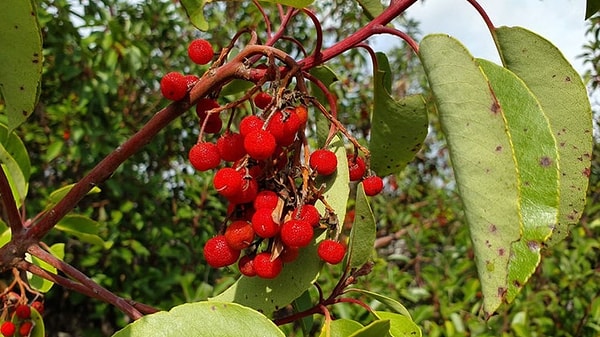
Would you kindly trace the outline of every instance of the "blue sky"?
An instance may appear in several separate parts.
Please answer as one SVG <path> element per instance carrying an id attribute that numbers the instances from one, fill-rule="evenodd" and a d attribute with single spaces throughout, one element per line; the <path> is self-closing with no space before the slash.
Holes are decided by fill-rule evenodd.
<path id="1" fill-rule="evenodd" d="M 520 26 L 531 30 L 544 37 L 556 45 L 579 72 L 585 71 L 582 61 L 576 57 L 583 52 L 582 47 L 586 41 L 585 32 L 586 27 L 584 19 L 585 7 L 585 0 L 480 0 L 479 2 L 486 11 L 495 25 Z M 418 2 L 407 10 L 407 15 L 419 21 L 421 30 L 424 35 L 431 33 L 446 33 L 459 39 L 471 52 L 474 56 L 489 59 L 495 62 L 499 60 L 493 42 L 483 21 L 473 7 L 464 0 L 428 0 Z M 385 46 L 388 42 L 388 38 L 395 40 L 395 37 L 385 37 Z"/>

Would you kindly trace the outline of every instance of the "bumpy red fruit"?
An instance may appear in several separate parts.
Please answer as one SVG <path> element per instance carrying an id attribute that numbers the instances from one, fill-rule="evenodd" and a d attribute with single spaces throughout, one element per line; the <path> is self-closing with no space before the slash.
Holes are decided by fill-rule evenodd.
<path id="1" fill-rule="evenodd" d="M 237 261 L 240 255 L 240 250 L 233 249 L 228 245 L 224 235 L 217 235 L 217 236 L 210 238 L 206 243 L 203 250 L 205 259 L 210 266 L 214 268 L 219 268 L 231 265 Z"/>
<path id="2" fill-rule="evenodd" d="M 276 192 L 269 190 L 261 190 L 257 195 L 253 203 L 254 208 L 257 209 L 263 208 L 270 209 L 275 209 L 278 203 L 279 198 Z"/>
<path id="3" fill-rule="evenodd" d="M 279 257 L 271 261 L 271 254 L 267 252 L 262 252 L 264 253 L 257 254 L 254 260 L 254 267 L 257 275 L 262 278 L 269 279 L 273 279 L 279 275 L 283 267 L 283 263 Z"/>
<path id="4" fill-rule="evenodd" d="M 31 316 L 31 308 L 27 305 L 23 304 L 19 304 L 15 309 L 15 313 L 18 318 L 23 319 L 29 319 Z"/>
<path id="5" fill-rule="evenodd" d="M 22 322 L 19 328 L 19 334 L 22 336 L 28 336 L 30 333 L 33 327 L 33 323 L 30 321 L 24 321 L 26 322 Z"/>
<path id="6" fill-rule="evenodd" d="M 256 271 L 254 267 L 254 260 L 251 256 L 247 255 L 243 255 L 238 262 L 238 268 L 241 274 L 248 277 L 252 277 L 256 276 Z"/>
<path id="7" fill-rule="evenodd" d="M 327 239 L 320 242 L 317 249 L 318 256 L 324 261 L 330 264 L 336 264 L 340 263 L 343 259 L 345 255 L 346 251 L 346 247 L 341 243 L 330 239 Z"/>
<path id="8" fill-rule="evenodd" d="M 279 233 L 279 225 L 274 221 L 272 216 L 273 210 L 268 208 L 261 208 L 256 210 L 252 217 L 251 221 L 253 230 L 259 237 L 264 238 L 269 238 L 273 237 Z"/>
<path id="9" fill-rule="evenodd" d="M 188 55 L 193 62 L 201 65 L 208 64 L 212 60 L 214 55 L 214 51 L 210 42 L 206 40 L 202 39 L 195 39 L 189 44 L 188 49 Z"/>
<path id="10" fill-rule="evenodd" d="M 15 324 L 9 321 L 4 321 L 0 327 L 0 332 L 3 336 L 8 337 L 13 336 L 16 330 L 16 328 Z"/>
<path id="11" fill-rule="evenodd" d="M 310 155 L 309 162 L 310 167 L 314 170 L 319 174 L 325 176 L 330 175 L 336 171 L 337 167 L 337 158 L 334 152 L 326 149 L 320 149 L 315 151 Z"/>
<path id="12" fill-rule="evenodd" d="M 377 176 L 370 176 L 368 177 L 367 177 L 362 181 L 365 194 L 368 196 L 374 196 L 380 193 L 383 189 L 383 181 L 381 177 Z"/>
<path id="13" fill-rule="evenodd" d="M 241 173 L 235 169 L 226 167 L 218 170 L 215 174 L 213 181 L 213 185 L 219 194 L 229 199 L 234 197 L 238 195 L 242 192 L 243 177 Z"/>
<path id="14" fill-rule="evenodd" d="M 160 83 L 160 87 L 162 95 L 167 99 L 175 101 L 182 99 L 186 95 L 188 86 L 187 81 L 183 74 L 176 72 L 169 72 L 161 79 Z"/>
<path id="15" fill-rule="evenodd" d="M 308 113 L 307 109 L 304 105 L 300 105 L 296 107 L 295 106 L 294 111 L 299 119 L 301 126 L 307 123 L 308 119 Z"/>
<path id="16" fill-rule="evenodd" d="M 269 94 L 265 92 L 260 92 L 254 96 L 254 102 L 257 107 L 261 109 L 265 109 L 271 102 L 274 98 Z"/>
<path id="17" fill-rule="evenodd" d="M 243 146 L 244 138 L 241 134 L 233 132 L 227 132 L 218 139 L 216 144 L 220 155 L 223 160 L 231 162 L 234 162 L 242 158 L 247 154 Z"/>
<path id="18" fill-rule="evenodd" d="M 349 175 L 350 181 L 357 181 L 361 180 L 364 175 L 366 171 L 366 165 L 364 161 L 361 157 L 356 156 L 356 157 L 352 154 L 348 154 L 347 159 L 348 157 Z"/>
<path id="19" fill-rule="evenodd" d="M 228 198 L 230 202 L 238 204 L 243 204 L 253 202 L 258 192 L 258 184 L 255 178 L 249 177 L 244 177 L 242 181 L 242 186 L 241 193 L 232 197 Z"/>
<path id="20" fill-rule="evenodd" d="M 228 245 L 232 248 L 237 250 L 241 250 L 249 247 L 253 240 L 255 235 L 254 231 L 250 222 L 242 220 L 238 220 L 232 222 L 227 228 L 224 235 Z"/>
<path id="21" fill-rule="evenodd" d="M 277 145 L 274 136 L 269 132 L 265 130 L 259 129 L 251 132 L 246 135 L 244 139 L 244 147 L 246 151 L 253 159 L 260 160 L 264 160 L 272 156 L 274 153 Z"/>
<path id="22" fill-rule="evenodd" d="M 38 301 L 35 301 L 31 303 L 31 307 L 37 311 L 40 315 L 43 315 L 44 311 L 44 305 L 42 302 Z"/>
<path id="23" fill-rule="evenodd" d="M 280 236 L 282 241 L 286 246 L 295 247 L 304 247 L 308 245 L 311 241 L 314 233 L 312 225 L 306 221 L 302 220 L 293 219 L 285 222 L 281 227 L 280 232 Z"/>
<path id="24" fill-rule="evenodd" d="M 283 111 L 278 111 L 274 113 L 269 122 L 267 129 L 275 138 L 277 143 L 281 146 L 288 146 L 292 144 L 299 129 L 301 124 L 298 116 L 290 109 Z"/>
<path id="25" fill-rule="evenodd" d="M 199 123 L 201 127 L 204 125 L 204 132 L 213 134 L 215 133 L 219 133 L 222 127 L 222 122 L 219 112 L 213 112 L 209 114 L 208 111 L 214 109 L 221 107 L 216 100 L 208 98 L 202 98 L 197 102 L 196 107 L 196 112 L 199 119 Z"/>
<path id="26" fill-rule="evenodd" d="M 190 162 L 194 168 L 200 171 L 205 171 L 216 168 L 220 164 L 221 158 L 217 147 L 214 143 L 202 142 L 194 145 L 189 151 L 188 156 Z"/>
<path id="27" fill-rule="evenodd" d="M 247 135 L 251 132 L 262 128 L 264 124 L 264 122 L 262 119 L 255 115 L 251 115 L 243 118 L 240 122 L 240 133 L 243 137 Z"/>
<path id="28" fill-rule="evenodd" d="M 314 227 L 319 226 L 320 216 L 319 212 L 315 206 L 309 204 L 305 204 L 297 208 L 293 211 L 292 216 L 295 219 L 303 220 L 308 222 Z"/>

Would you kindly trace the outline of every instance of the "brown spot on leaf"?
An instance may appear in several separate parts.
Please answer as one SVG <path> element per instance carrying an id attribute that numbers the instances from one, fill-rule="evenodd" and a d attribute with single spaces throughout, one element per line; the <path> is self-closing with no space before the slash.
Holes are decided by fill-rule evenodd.
<path id="1" fill-rule="evenodd" d="M 568 76 L 565 77 L 565 82 L 571 82 L 571 78 Z"/>
<path id="2" fill-rule="evenodd" d="M 506 251 L 502 248 L 498 249 L 498 252 L 499 256 L 504 256 L 505 252 Z"/>
<path id="3" fill-rule="evenodd" d="M 490 107 L 490 109 L 493 114 L 497 114 L 500 110 L 500 106 L 497 100 L 496 101 L 495 98 Z"/>
<path id="4" fill-rule="evenodd" d="M 540 247 L 539 243 L 535 241 L 528 241 L 527 246 L 528 244 L 529 249 L 534 252 L 539 251 Z"/>
<path id="5" fill-rule="evenodd" d="M 518 288 L 522 287 L 521 283 L 517 280 L 514 280 L 513 283 L 514 286 Z"/>
<path id="6" fill-rule="evenodd" d="M 496 145 L 495 151 L 497 152 L 501 152 L 503 149 L 502 145 L 498 145 L 497 147 Z"/>
<path id="7" fill-rule="evenodd" d="M 506 295 L 507 291 L 507 289 L 503 287 L 498 287 L 498 296 L 500 297 L 504 297 Z"/>
<path id="8" fill-rule="evenodd" d="M 545 168 L 550 167 L 548 166 L 552 165 L 552 159 L 546 156 L 545 156 L 540 159 L 540 165 Z"/>
<path id="9" fill-rule="evenodd" d="M 495 233 L 497 230 L 497 228 L 495 224 L 490 224 L 489 226 L 489 230 L 491 233 Z"/>
<path id="10" fill-rule="evenodd" d="M 591 173 L 590 168 L 586 168 L 582 171 L 582 175 L 586 177 L 587 178 L 589 178 Z"/>

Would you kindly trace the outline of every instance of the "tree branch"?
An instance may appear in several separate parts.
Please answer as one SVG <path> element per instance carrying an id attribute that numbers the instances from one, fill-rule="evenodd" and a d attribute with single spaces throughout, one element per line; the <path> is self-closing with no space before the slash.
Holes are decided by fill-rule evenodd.
<path id="1" fill-rule="evenodd" d="M 10 185 L 4 169 L 0 166 L 0 201 L 2 205 L 3 218 L 5 219 L 13 234 L 14 235 L 22 232 L 24 228 L 19 213 L 18 209 L 16 205 Z"/>

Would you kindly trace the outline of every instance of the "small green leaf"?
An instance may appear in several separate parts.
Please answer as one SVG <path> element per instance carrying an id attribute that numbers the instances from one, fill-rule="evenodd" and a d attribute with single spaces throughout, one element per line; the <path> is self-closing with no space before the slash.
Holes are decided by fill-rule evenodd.
<path id="1" fill-rule="evenodd" d="M 383 12 L 384 8 L 384 7 L 380 0 L 358 0 L 358 1 L 360 5 L 363 9 L 366 16 L 371 20 L 376 17 Z"/>
<path id="2" fill-rule="evenodd" d="M 323 146 L 329 133 L 330 124 L 326 117 L 322 115 L 322 113 L 315 109 L 317 111 L 315 116 L 317 143 L 319 147 Z M 322 82 L 325 87 L 330 88 L 331 85 L 338 80 L 337 76 L 328 66 L 318 66 L 320 67 L 315 67 L 310 70 L 310 74 Z M 312 82 L 310 82 L 311 93 L 323 106 L 327 107 L 329 104 L 323 92 Z"/>
<path id="3" fill-rule="evenodd" d="M 15 132 L 9 132 L 6 126 L 0 124 L 0 163 L 9 181 L 17 207 L 20 207 L 25 199 L 28 189 L 28 183 L 31 169 L 29 155 L 21 139 L 17 136 Z"/>
<path id="4" fill-rule="evenodd" d="M 578 222 L 586 202 L 586 195 L 589 179 L 593 144 L 592 129 L 592 111 L 586 89 L 579 74 L 552 43 L 537 34 L 520 27 L 500 27 L 495 30 L 495 37 L 504 65 L 522 79 L 538 100 L 549 121 L 558 145 L 558 156 L 560 160 L 560 197 L 559 222 L 547 243 L 550 247 L 568 236 L 569 226 Z"/>
<path id="5" fill-rule="evenodd" d="M 10 240 L 12 236 L 12 233 L 10 229 L 3 223 L 3 230 L 1 234 L 0 235 L 0 247 L 2 247 L 7 244 Z"/>
<path id="6" fill-rule="evenodd" d="M 356 288 L 351 288 L 347 289 L 348 292 L 353 291 L 358 292 L 374 299 L 382 303 L 389 309 L 396 313 L 406 316 L 412 320 L 412 318 L 409 312 L 406 307 L 396 300 L 378 293 L 375 293 L 367 290 Z"/>
<path id="7" fill-rule="evenodd" d="M 382 320 L 389 320 L 390 325 L 389 334 L 392 337 L 421 337 L 422 333 L 419 327 L 407 316 L 395 313 L 385 312 L 379 311 L 375 311 L 375 315 Z"/>
<path id="8" fill-rule="evenodd" d="M 39 291 L 45 293 L 51 289 L 54 284 L 53 282 L 27 272 L 27 275 L 30 286 Z M 56 274 L 57 272 L 56 268 L 44 261 L 34 256 L 27 254 L 26 259 L 32 263 L 51 273 Z M 50 253 L 57 258 L 61 260 L 64 258 L 64 243 L 58 243 L 50 246 Z"/>
<path id="9" fill-rule="evenodd" d="M 369 149 L 371 153 L 371 169 L 380 176 L 398 173 L 411 161 L 422 146 L 428 131 L 428 119 L 426 105 L 422 95 L 408 96 L 397 102 L 390 96 L 392 79 L 390 66 L 385 53 L 377 53 L 377 69 L 374 73 L 374 101 L 371 122 L 371 136 L 369 144 Z"/>
<path id="10" fill-rule="evenodd" d="M 330 325 L 324 324 L 322 327 L 319 337 L 345 337 L 350 335 L 363 328 L 363 325 L 356 321 L 348 319 L 337 319 L 330 321 Z"/>
<path id="11" fill-rule="evenodd" d="M 271 321 L 267 317 L 256 311 L 238 304 L 211 301 L 205 302 L 188 303 L 174 307 L 168 312 L 163 311 L 142 317 L 114 334 L 113 337 L 141 337 L 152 336 L 169 337 L 192 336 L 215 337 L 263 336 L 284 337 L 284 333 Z"/>
<path id="12" fill-rule="evenodd" d="M 55 141 L 49 145 L 46 154 L 46 161 L 50 162 L 51 161 L 60 155 L 61 152 L 64 145 L 64 142 L 60 141 Z"/>
<path id="13" fill-rule="evenodd" d="M 21 124 L 32 114 L 40 93 L 40 83 L 42 71 L 42 44 L 41 33 L 35 10 L 36 6 L 35 2 L 31 0 L 2 0 L 0 4 L 0 44 L 3 53 L 0 53 L 0 90 L 5 101 L 8 124 L 8 129 L 12 130 Z"/>
<path id="14" fill-rule="evenodd" d="M 48 198 L 51 205 L 53 205 L 57 203 L 63 199 L 66 195 L 73 187 L 76 184 L 71 184 L 64 186 L 54 191 L 50 194 Z M 98 193 L 102 190 L 96 186 L 95 186 L 86 194 L 93 194 Z"/>
<path id="15" fill-rule="evenodd" d="M 507 301 L 511 302 L 533 273 L 541 260 L 541 246 L 549 237 L 558 219 L 559 193 L 559 174 L 557 145 L 548 121 L 539 103 L 523 82 L 512 72 L 489 61 L 479 60 L 480 65 L 489 79 L 493 90 L 505 117 L 518 170 L 519 180 L 519 203 L 522 222 L 522 236 L 520 240 L 512 244 L 511 259 L 509 265 Z"/>
<path id="16" fill-rule="evenodd" d="M 86 216 L 80 215 L 67 215 L 58 222 L 54 228 L 76 237 L 81 241 L 95 245 L 104 246 L 105 242 L 97 235 L 99 231 L 99 224 L 95 221 Z"/>
<path id="17" fill-rule="evenodd" d="M 181 0 L 181 3 L 188 17 L 193 25 L 197 28 L 202 31 L 207 31 L 209 27 L 208 23 L 205 18 L 204 13 L 204 6 L 209 1 L 203 0 Z"/>
<path id="18" fill-rule="evenodd" d="M 390 320 L 377 320 L 372 322 L 368 325 L 352 333 L 349 337 L 365 337 L 384 336 L 388 336 L 390 329 Z"/>
<path id="19" fill-rule="evenodd" d="M 600 10 L 600 0 L 587 0 L 586 3 L 586 8 L 585 17 L 586 21 L 588 19 L 595 14 Z"/>
<path id="20" fill-rule="evenodd" d="M 260 1 L 267 2 L 276 3 L 280 4 L 297 8 L 304 8 L 310 5 L 315 0 L 262 0 Z"/>
<path id="21" fill-rule="evenodd" d="M 220 93 L 220 95 L 225 96 L 231 95 L 246 91 L 253 87 L 255 84 L 251 82 L 239 79 L 235 79 L 230 82 L 224 86 Z"/>
<path id="22" fill-rule="evenodd" d="M 357 186 L 354 222 L 350 233 L 349 244 L 349 251 L 348 256 L 350 268 L 359 268 L 371 259 L 374 248 L 374 244 L 376 237 L 376 222 L 370 205 L 367 197 L 365 194 L 362 182 Z"/>
<path id="23" fill-rule="evenodd" d="M 506 128 L 504 116 L 485 76 L 471 55 L 461 43 L 446 35 L 429 35 L 422 40 L 419 53 L 438 108 L 442 129 L 447 139 L 451 160 L 474 246 L 475 258 L 483 293 L 483 310 L 488 315 L 492 314 L 504 300 L 504 295 L 507 289 L 507 274 L 511 244 L 520 239 L 521 234 L 517 169 L 511 148 L 511 143 Z"/>
<path id="24" fill-rule="evenodd" d="M 300 312 L 310 309 L 313 305 L 309 290 L 306 290 L 304 293 L 294 300 L 292 304 L 295 311 Z M 313 315 L 309 315 L 300 319 L 299 322 L 301 324 L 303 332 L 306 334 L 309 334 L 312 328 L 314 321 Z"/>

